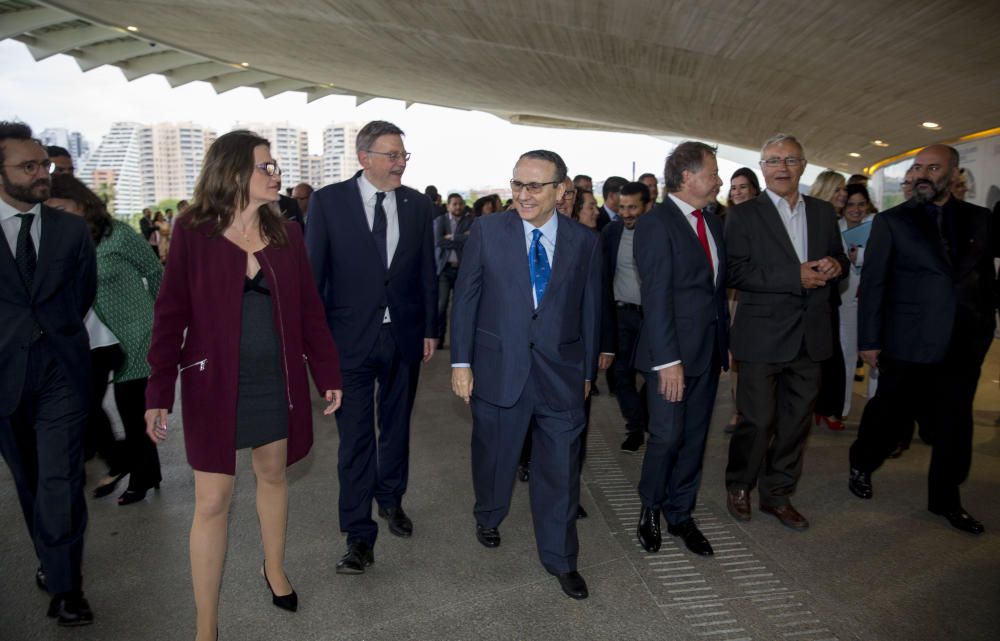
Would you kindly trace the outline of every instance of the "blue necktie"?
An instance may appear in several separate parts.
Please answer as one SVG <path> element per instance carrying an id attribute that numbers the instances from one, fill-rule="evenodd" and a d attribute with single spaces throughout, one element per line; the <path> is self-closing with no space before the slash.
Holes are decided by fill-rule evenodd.
<path id="1" fill-rule="evenodd" d="M 545 248 L 540 241 L 542 234 L 540 230 L 536 229 L 532 231 L 532 240 L 529 251 L 529 264 L 536 301 L 536 307 L 540 306 L 548 283 L 551 275 L 551 269 Z"/>

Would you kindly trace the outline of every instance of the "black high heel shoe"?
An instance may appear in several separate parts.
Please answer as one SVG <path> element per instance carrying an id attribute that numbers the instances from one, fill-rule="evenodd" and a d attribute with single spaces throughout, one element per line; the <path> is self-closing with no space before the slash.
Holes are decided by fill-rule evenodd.
<path id="1" fill-rule="evenodd" d="M 93 491 L 92 498 L 102 498 L 111 494 L 115 489 L 120 481 L 129 474 L 127 471 L 115 474 L 113 474 L 109 471 L 105 478 L 110 480 L 98 484 Z"/>
<path id="2" fill-rule="evenodd" d="M 272 595 L 272 601 L 274 605 L 282 609 L 292 612 L 297 612 L 298 598 L 294 588 L 290 594 L 279 596 L 275 594 L 267 577 L 265 566 L 266 562 L 262 564 L 261 571 L 267 586 Z"/>
<path id="3" fill-rule="evenodd" d="M 139 490 L 127 489 L 124 493 L 120 495 L 117 501 L 118 505 L 121 506 L 127 505 L 142 501 L 144 500 L 149 489 L 160 490 L 159 482 L 151 488 L 146 488 Z"/>

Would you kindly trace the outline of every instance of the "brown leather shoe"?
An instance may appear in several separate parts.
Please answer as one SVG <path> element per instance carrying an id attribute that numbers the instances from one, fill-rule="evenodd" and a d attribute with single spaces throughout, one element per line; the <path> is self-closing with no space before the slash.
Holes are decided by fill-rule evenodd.
<path id="1" fill-rule="evenodd" d="M 745 489 L 729 489 L 727 492 L 727 508 L 730 514 L 736 519 L 740 521 L 747 521 L 751 520 L 751 509 L 749 497 L 749 491 Z"/>
<path id="2" fill-rule="evenodd" d="M 781 523 L 787 527 L 798 530 L 806 530 L 809 526 L 809 521 L 792 506 L 790 504 L 786 505 L 774 506 L 760 505 L 760 511 L 771 514 L 778 518 Z"/>

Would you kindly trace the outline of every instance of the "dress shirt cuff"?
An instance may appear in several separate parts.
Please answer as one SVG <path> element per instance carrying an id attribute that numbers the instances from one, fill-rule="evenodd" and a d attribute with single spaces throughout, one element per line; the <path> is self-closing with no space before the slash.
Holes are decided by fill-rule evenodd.
<path id="1" fill-rule="evenodd" d="M 454 363 L 450 366 L 453 368 L 469 368 L 472 366 L 468 363 Z"/>
<path id="2" fill-rule="evenodd" d="M 615 353 L 613 352 L 601 352 L 600 355 L 603 356 L 615 356 Z"/>
<path id="3" fill-rule="evenodd" d="M 671 362 L 653 367 L 651 371 L 659 371 L 676 365 L 681 364 L 681 360 L 676 360 Z"/>

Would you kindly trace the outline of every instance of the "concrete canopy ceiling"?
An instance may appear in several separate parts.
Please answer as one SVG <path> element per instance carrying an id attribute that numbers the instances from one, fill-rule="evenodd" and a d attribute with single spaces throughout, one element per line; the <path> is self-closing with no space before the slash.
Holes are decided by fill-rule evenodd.
<path id="1" fill-rule="evenodd" d="M 174 86 L 197 80 L 209 81 L 220 92 L 242 86 L 258 87 L 266 97 L 284 91 L 305 91 L 311 100 L 334 93 L 387 98 L 489 112 L 517 123 L 679 135 L 755 149 L 776 132 L 793 133 L 803 141 L 811 162 L 854 172 L 880 159 L 933 142 L 952 139 L 1000 125 L 1000 17 L 995 2 L 948 0 L 933 2 L 798 0 L 463 0 L 61 0 L 46 2 L 0 1 L 0 36 L 24 41 L 38 58 L 64 52 L 77 58 L 82 68 L 115 63 L 130 78 L 161 72 Z M 942 124 L 938 131 L 920 127 L 925 120 Z M 29 11 L 51 13 L 28 20 Z"/>

